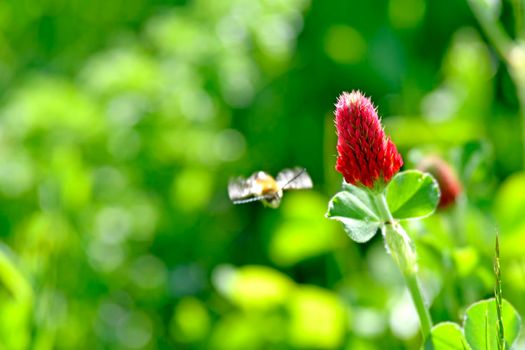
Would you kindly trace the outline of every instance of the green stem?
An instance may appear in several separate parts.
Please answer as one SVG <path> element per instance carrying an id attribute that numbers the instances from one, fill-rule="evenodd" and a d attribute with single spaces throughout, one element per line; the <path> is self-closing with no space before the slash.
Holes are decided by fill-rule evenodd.
<path id="1" fill-rule="evenodd" d="M 515 37 L 518 38 L 523 38 L 524 33 L 523 30 L 523 17 L 522 0 L 512 0 L 511 4 L 512 4 L 513 11 L 514 15 L 514 25 Z"/>
<path id="2" fill-rule="evenodd" d="M 381 216 L 381 219 L 386 222 L 392 222 L 395 220 L 394 219 L 390 211 L 387 203 L 385 193 L 381 193 L 374 197 L 375 204 Z"/>
<path id="3" fill-rule="evenodd" d="M 423 339 L 427 339 L 430 335 L 431 330 L 432 326 L 432 322 L 430 314 L 424 302 L 420 287 L 415 274 L 411 274 L 405 273 L 404 275 L 408 288 L 410 292 L 417 312 L 419 316 L 421 326 L 421 330 Z"/>
<path id="4" fill-rule="evenodd" d="M 444 273 L 446 274 L 447 278 L 443 281 L 444 283 L 443 289 L 445 293 L 446 298 L 445 300 L 448 313 L 450 319 L 456 318 L 458 313 L 459 308 L 456 293 L 455 285 L 455 281 L 457 281 L 456 271 L 453 265 L 452 259 L 450 251 L 447 248 L 443 253 L 442 259 L 444 267 Z"/>
<path id="5" fill-rule="evenodd" d="M 491 18 L 486 9 L 482 8 L 479 2 L 475 0 L 467 0 L 470 7 L 485 34 L 500 56 L 508 65 L 509 61 L 509 53 L 513 45 L 512 41 L 496 18 Z"/>
<path id="6" fill-rule="evenodd" d="M 505 341 L 503 320 L 502 313 L 503 306 L 502 303 L 503 298 L 502 293 L 502 284 L 501 275 L 500 258 L 499 239 L 499 235 L 496 231 L 495 253 L 494 270 L 496 279 L 495 292 L 495 298 L 497 314 L 497 320 L 498 342 L 498 350 L 505 350 Z"/>
<path id="7" fill-rule="evenodd" d="M 393 259 L 402 273 L 412 298 L 414 305 L 419 317 L 423 339 L 424 340 L 428 338 L 430 334 L 432 326 L 432 322 L 430 314 L 424 302 L 423 296 L 417 278 L 417 263 L 415 249 L 412 242 L 400 224 L 395 221 L 389 209 L 384 194 L 380 194 L 374 197 L 375 204 L 381 215 L 381 219 L 386 223 L 382 226 L 386 245 Z"/>

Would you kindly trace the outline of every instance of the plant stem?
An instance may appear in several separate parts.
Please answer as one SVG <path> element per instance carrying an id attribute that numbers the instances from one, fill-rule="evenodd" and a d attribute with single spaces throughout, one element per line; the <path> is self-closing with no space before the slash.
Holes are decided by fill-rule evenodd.
<path id="1" fill-rule="evenodd" d="M 411 295 L 417 312 L 420 320 L 421 329 L 422 335 L 424 340 L 428 338 L 430 334 L 432 326 L 432 322 L 430 314 L 424 302 L 420 287 L 415 274 L 404 273 L 404 277 Z"/>
<path id="2" fill-rule="evenodd" d="M 512 0 L 512 5 L 514 16 L 514 28 L 515 36 L 518 38 L 523 38 L 524 33 L 523 28 L 523 11 L 522 0 Z"/>
<path id="3" fill-rule="evenodd" d="M 388 207 L 385 196 L 382 192 L 374 198 L 375 204 L 381 215 L 381 219 L 386 223 L 383 226 L 383 232 L 387 248 L 398 267 L 403 275 L 412 298 L 414 305 L 419 317 L 423 340 L 427 339 L 430 334 L 432 326 L 432 322 L 430 314 L 424 302 L 423 296 L 417 278 L 417 263 L 415 249 L 412 242 L 400 224 L 395 221 Z"/>
<path id="4" fill-rule="evenodd" d="M 498 350 L 505 350 L 505 342 L 503 320 L 502 311 L 503 307 L 502 302 L 503 298 L 502 293 L 502 287 L 501 272 L 500 261 L 499 238 L 499 234 L 496 232 L 495 251 L 494 270 L 496 279 L 495 290 L 495 298 L 497 314 L 497 320 L 498 342 Z"/>
<path id="5" fill-rule="evenodd" d="M 468 3 L 472 11 L 489 40 L 505 63 L 509 64 L 508 55 L 513 45 L 512 41 L 507 34 L 500 23 L 495 18 L 491 18 L 485 9 L 481 8 L 479 2 L 475 0 L 467 0 Z"/>
<path id="6" fill-rule="evenodd" d="M 390 211 L 387 203 L 385 194 L 383 193 L 378 193 L 373 196 L 373 200 L 376 208 L 380 215 L 380 219 L 384 222 L 388 223 L 394 221 L 394 219 Z"/>

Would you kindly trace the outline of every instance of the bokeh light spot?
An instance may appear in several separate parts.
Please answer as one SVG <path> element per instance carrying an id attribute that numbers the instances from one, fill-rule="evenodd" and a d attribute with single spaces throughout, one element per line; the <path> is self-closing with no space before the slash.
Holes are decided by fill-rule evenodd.
<path id="1" fill-rule="evenodd" d="M 172 196 L 173 204 L 179 208 L 188 211 L 196 210 L 206 205 L 211 195 L 213 178 L 210 173 L 203 169 L 193 168 L 195 169 L 185 169 L 176 175 L 173 183 L 172 192 Z"/>
<path id="2" fill-rule="evenodd" d="M 205 337 L 209 330 L 210 326 L 210 317 L 204 304 L 196 298 L 188 297 L 181 300 L 176 307 L 171 321 L 170 328 L 171 335 L 178 340 L 187 343 L 195 342 Z"/>
<path id="3" fill-rule="evenodd" d="M 388 11 L 389 17 L 391 22 L 394 27 L 402 29 L 408 28 L 412 28 L 420 23 L 425 13 L 426 5 L 424 0 L 390 0 L 388 6 Z"/>
<path id="4" fill-rule="evenodd" d="M 336 25 L 329 28 L 324 39 L 324 45 L 325 51 L 330 58 L 336 62 L 344 64 L 352 64 L 357 63 L 363 59 L 367 51 L 367 45 L 364 39 L 360 33 L 352 27 L 343 25 Z"/>

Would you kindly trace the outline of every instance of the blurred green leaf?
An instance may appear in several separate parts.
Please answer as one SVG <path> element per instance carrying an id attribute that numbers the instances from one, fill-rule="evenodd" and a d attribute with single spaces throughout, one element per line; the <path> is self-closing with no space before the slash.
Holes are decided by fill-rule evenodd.
<path id="1" fill-rule="evenodd" d="M 170 324 L 170 334 L 177 340 L 186 343 L 191 343 L 203 339 L 207 334 L 209 332 L 211 320 L 207 310 L 203 302 L 192 297 L 187 297 L 181 300 L 180 300 L 175 309 Z"/>
<path id="2" fill-rule="evenodd" d="M 399 173 L 392 178 L 391 182 L 387 185 L 386 192 L 386 197 L 389 208 L 394 218 L 399 219 L 405 219 L 422 218 L 431 215 L 436 208 L 439 201 L 440 194 L 438 185 L 436 181 L 430 174 L 424 173 L 414 170 L 410 170 Z"/>
<path id="3" fill-rule="evenodd" d="M 341 244 L 342 238 L 335 222 L 328 222 L 323 218 L 323 214 L 326 209 L 326 198 L 312 191 L 297 191 L 287 195 L 281 207 L 282 217 L 272 231 L 272 235 L 269 244 L 269 250 L 270 258 L 276 263 L 282 266 L 290 266 L 298 263 L 304 260 L 324 253 L 328 253 Z"/>
<path id="4" fill-rule="evenodd" d="M 291 296 L 288 305 L 291 315 L 290 343 L 299 348 L 332 349 L 341 347 L 346 331 L 347 317 L 347 312 L 338 297 L 332 292 L 318 287 L 310 286 L 300 286 Z"/>
<path id="5" fill-rule="evenodd" d="M 504 257 L 519 257 L 523 256 L 525 249 L 522 243 L 525 236 L 525 217 L 523 214 L 525 211 L 525 192 L 522 191 L 525 186 L 525 172 L 519 172 L 506 179 L 501 185 L 496 195 L 493 206 L 495 215 L 500 228 L 501 236 L 501 255 Z"/>
<path id="6" fill-rule="evenodd" d="M 431 331 L 431 336 L 425 343 L 424 350 L 465 350 L 469 348 L 464 337 L 462 328 L 458 324 L 450 322 L 443 322 L 434 326 Z"/>
<path id="7" fill-rule="evenodd" d="M 101 349 L 207 348 L 227 350 L 321 348 L 361 350 L 420 348 L 417 339 L 405 340 L 410 324 L 394 325 L 403 281 L 379 239 L 366 246 L 352 244 L 339 232 L 340 222 L 325 220 L 327 193 L 334 194 L 340 177 L 333 167 L 336 145 L 331 104 L 341 90 L 362 89 L 379 105 L 386 130 L 406 160 L 409 150 L 454 155 L 465 190 L 457 208 L 407 223 L 417 247 L 422 283 L 433 300 L 431 313 L 438 319 L 455 318 L 463 304 L 491 292 L 494 279 L 490 267 L 495 216 L 501 233 L 505 293 L 521 314 L 525 309 L 524 184 L 511 175 L 521 170 L 521 129 L 512 77 L 495 58 L 485 36 L 472 26 L 472 15 L 464 2 L 449 1 L 440 6 L 421 0 L 390 0 L 380 3 L 300 0 L 70 0 L 0 1 L 0 240 L 11 248 L 0 251 L 0 349 Z M 295 165 L 308 168 L 316 189 L 286 194 L 280 209 L 271 212 L 259 205 L 231 206 L 225 190 L 228 177 L 260 170 L 272 172 Z M 359 197 L 374 214 L 358 219 L 346 212 L 346 229 L 359 240 L 368 240 L 378 229 L 373 200 L 348 184 L 342 189 Z M 496 18 L 514 36 L 523 21 L 509 12 L 522 1 L 481 0 L 490 21 Z M 512 57 L 519 59 L 520 50 L 512 50 Z"/>
<path id="8" fill-rule="evenodd" d="M 81 73 L 81 79 L 84 86 L 90 91 L 97 95 L 110 97 L 118 94 L 130 92 L 136 92 L 148 97 L 155 92 L 162 80 L 159 68 L 159 62 L 155 61 L 149 54 L 140 48 L 133 47 L 125 48 L 117 48 L 95 55 L 88 63 Z"/>
<path id="9" fill-rule="evenodd" d="M 415 116 L 393 117 L 384 120 L 385 128 L 387 132 L 396 143 L 397 147 L 420 147 L 421 145 L 436 144 L 454 144 L 467 142 L 472 140 L 472 135 L 482 135 L 485 133 L 482 124 L 477 120 L 472 121 L 473 117 L 435 122 L 431 122 L 427 120 L 422 116 Z M 441 101 L 440 103 L 446 106 L 453 103 L 449 101 L 445 102 Z"/>
<path id="10" fill-rule="evenodd" d="M 502 183 L 496 195 L 494 206 L 495 213 L 501 227 L 502 233 L 511 235 L 516 234 L 520 234 L 525 231 L 525 217 L 523 213 L 525 209 L 525 194 L 522 190 L 525 186 L 525 172 L 520 172 L 514 174 Z"/>
<path id="11" fill-rule="evenodd" d="M 269 309 L 284 304 L 295 285 L 293 281 L 286 275 L 270 267 L 253 265 L 255 266 L 245 266 L 238 269 L 231 269 L 229 268 L 217 271 L 216 276 L 216 280 L 217 286 L 221 292 L 233 302 L 239 306 L 249 309 Z"/>
<path id="12" fill-rule="evenodd" d="M 476 303 L 472 305 L 467 309 L 465 317 L 464 326 L 465 337 L 473 350 L 498 350 L 498 345 L 497 316 L 496 303 L 494 299 L 488 299 Z M 505 341 L 509 350 L 517 339 L 520 331 L 521 323 L 521 318 L 511 304 L 503 298 L 503 309 L 502 313 Z"/>
<path id="13" fill-rule="evenodd" d="M 8 290 L 12 297 L 20 301 L 31 303 L 32 298 L 32 289 L 28 281 L 13 261 L 12 254 L 7 247 L 0 243 L 0 280 L 4 288 Z"/>
<path id="14" fill-rule="evenodd" d="M 471 275 L 474 270 L 478 265 L 479 261 L 479 255 L 476 249 L 472 247 L 463 247 L 454 249 L 452 253 L 452 257 L 454 261 L 454 265 L 459 276 L 464 277 Z"/>
<path id="15" fill-rule="evenodd" d="M 27 279 L 15 262 L 13 254 L 6 246 L 0 243 L 0 348 L 11 349 L 23 349 L 29 347 L 31 332 L 31 313 L 33 309 L 33 290 Z"/>

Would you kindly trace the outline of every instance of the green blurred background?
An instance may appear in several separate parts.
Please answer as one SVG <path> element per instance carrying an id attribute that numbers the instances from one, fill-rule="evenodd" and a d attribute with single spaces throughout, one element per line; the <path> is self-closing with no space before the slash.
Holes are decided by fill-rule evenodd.
<path id="1" fill-rule="evenodd" d="M 499 230 L 502 242 L 503 293 L 525 316 L 525 174 L 523 168 L 521 123 L 515 87 L 505 67 L 486 43 L 466 1 L 391 0 L 387 1 L 285 0 L 91 0 L 3 0 L 0 7 L 0 349 L 419 349 L 418 320 L 401 278 L 378 236 L 363 246 L 349 241 L 340 225 L 323 218 L 329 198 L 340 188 L 341 177 L 334 169 L 336 155 L 332 111 L 337 96 L 342 90 L 361 89 L 378 107 L 386 128 L 411 169 L 427 154 L 437 154 L 452 164 L 463 183 L 464 192 L 456 205 L 408 228 L 418 247 L 421 277 L 435 321 L 460 321 L 465 308 L 474 301 L 493 295 L 492 257 L 495 232 Z M 270 210 L 257 203 L 233 207 L 226 194 L 228 178 L 263 170 L 273 174 L 292 165 L 306 167 L 314 180 L 314 190 L 287 193 L 279 210 Z M 505 1 L 501 9 L 503 24 L 512 26 L 511 10 Z"/>

